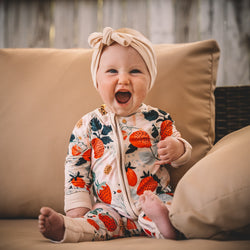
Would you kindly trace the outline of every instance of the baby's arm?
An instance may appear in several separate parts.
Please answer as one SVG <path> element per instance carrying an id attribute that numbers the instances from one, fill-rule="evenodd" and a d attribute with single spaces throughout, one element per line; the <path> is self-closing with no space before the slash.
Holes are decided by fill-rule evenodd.
<path id="1" fill-rule="evenodd" d="M 88 130 L 89 118 L 87 114 L 75 126 L 71 136 L 69 145 L 68 152 L 65 163 L 65 194 L 64 207 L 66 214 L 66 216 L 75 218 L 77 217 L 81 217 L 87 213 L 92 207 L 92 203 L 90 193 L 92 182 L 92 176 L 90 172 L 91 166 L 91 149 L 88 136 Z"/>
<path id="2" fill-rule="evenodd" d="M 89 208 L 81 207 L 77 207 L 79 208 L 74 208 L 69 210 L 66 212 L 66 216 L 74 218 L 78 218 L 83 216 L 89 211 L 91 210 Z"/>

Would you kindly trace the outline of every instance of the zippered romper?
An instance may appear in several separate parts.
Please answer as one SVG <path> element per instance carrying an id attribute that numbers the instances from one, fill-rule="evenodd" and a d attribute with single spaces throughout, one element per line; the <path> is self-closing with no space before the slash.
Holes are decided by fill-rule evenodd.
<path id="1" fill-rule="evenodd" d="M 65 232 L 63 242 L 77 242 L 82 241 L 105 240 L 113 238 L 146 235 L 157 238 L 163 238 L 156 226 L 142 211 L 139 201 L 139 197 L 146 190 L 152 190 L 168 207 L 171 203 L 173 194 L 169 184 L 170 177 L 166 166 L 158 166 L 153 164 L 157 161 L 157 143 L 169 136 L 174 136 L 185 144 L 185 153 L 178 159 L 171 163 L 171 167 L 177 167 L 189 160 L 191 153 L 191 145 L 181 137 L 168 113 L 144 104 L 142 104 L 137 112 L 127 117 L 120 117 L 111 112 L 107 112 L 104 105 L 82 117 L 77 123 L 71 135 L 65 166 L 65 211 L 83 206 L 91 210 L 81 218 L 71 218 L 64 216 Z M 94 197 L 94 207 L 92 201 L 90 197 Z"/>

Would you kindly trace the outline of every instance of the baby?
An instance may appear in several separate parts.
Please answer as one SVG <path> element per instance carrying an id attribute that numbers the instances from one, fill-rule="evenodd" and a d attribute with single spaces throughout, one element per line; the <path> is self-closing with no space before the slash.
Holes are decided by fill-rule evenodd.
<path id="1" fill-rule="evenodd" d="M 47 207 L 43 207 L 39 216 L 39 225 L 40 231 L 45 237 L 58 242 L 74 242 L 112 239 L 113 238 L 146 235 L 150 237 L 176 239 L 176 231 L 172 225 L 168 215 L 173 193 L 169 184 L 170 179 L 167 166 L 177 167 L 188 161 L 191 154 L 191 145 L 181 137 L 168 113 L 143 103 L 156 78 L 156 60 L 152 45 L 141 33 L 131 29 L 124 29 L 116 30 L 106 27 L 102 33 L 94 33 L 89 36 L 89 43 L 94 48 L 91 67 L 93 82 L 105 105 L 83 116 L 77 123 L 71 135 L 65 166 L 65 208 L 66 216 L 62 215 Z M 92 206 L 91 194 L 93 194 L 95 201 Z"/>

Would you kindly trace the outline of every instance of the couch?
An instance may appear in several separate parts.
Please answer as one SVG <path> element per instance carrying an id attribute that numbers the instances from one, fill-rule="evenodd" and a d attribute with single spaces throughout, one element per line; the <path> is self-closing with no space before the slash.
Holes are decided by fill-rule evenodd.
<path id="1" fill-rule="evenodd" d="M 23 249 L 27 250 L 50 249 L 150 249 L 214 249 L 250 249 L 250 202 L 249 195 L 250 159 L 249 86 L 242 87 L 244 99 L 240 96 L 241 106 L 235 104 L 233 109 L 226 106 L 228 98 L 234 97 L 241 87 L 216 88 L 216 80 L 220 51 L 217 43 L 213 40 L 182 44 L 161 44 L 155 45 L 158 63 L 158 75 L 155 85 L 144 102 L 170 112 L 181 135 L 193 145 L 192 159 L 179 169 L 170 169 L 172 178 L 171 183 L 176 190 L 170 213 L 171 222 L 183 235 L 183 240 L 160 240 L 143 237 L 124 238 L 102 242 L 90 242 L 55 244 L 44 238 L 38 231 L 37 220 L 41 206 L 49 206 L 59 212 L 64 214 L 64 162 L 71 132 L 75 124 L 81 116 L 97 107 L 102 103 L 91 81 L 90 69 L 91 49 L 0 49 L 0 152 L 1 156 L 0 193 L 0 249 L 7 250 Z M 226 95 L 230 88 L 232 95 Z M 234 126 L 226 127 L 231 122 Z M 225 112 L 231 115 L 225 117 Z M 218 111 L 217 104 L 221 106 Z"/>

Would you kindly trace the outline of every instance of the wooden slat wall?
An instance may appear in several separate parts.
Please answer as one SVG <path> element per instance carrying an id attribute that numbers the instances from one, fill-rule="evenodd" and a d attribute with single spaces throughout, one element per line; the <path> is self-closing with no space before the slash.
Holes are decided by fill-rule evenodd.
<path id="1" fill-rule="evenodd" d="M 0 0 L 0 48 L 34 48 L 38 47 L 71 48 L 88 47 L 87 38 L 90 33 L 96 31 L 101 31 L 103 27 L 110 26 L 116 29 L 125 26 L 137 29 L 143 33 L 154 43 L 179 43 L 210 39 L 217 40 L 221 49 L 221 58 L 219 68 L 217 85 L 250 85 L 250 0 L 244 0 L 39 0 Z"/>

